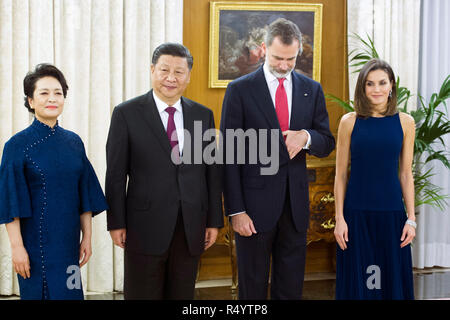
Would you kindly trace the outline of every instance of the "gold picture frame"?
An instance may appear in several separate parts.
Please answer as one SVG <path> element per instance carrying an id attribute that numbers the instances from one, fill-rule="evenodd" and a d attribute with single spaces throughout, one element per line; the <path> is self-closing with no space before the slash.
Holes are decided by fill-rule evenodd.
<path id="1" fill-rule="evenodd" d="M 264 38 L 266 27 L 277 18 L 282 17 L 292 21 L 298 25 L 303 37 L 303 54 L 297 58 L 296 71 L 304 74 L 315 80 L 320 82 L 322 29 L 322 4 L 267 2 L 218 2 L 210 2 L 210 5 L 209 84 L 209 88 L 226 88 L 229 82 L 241 76 L 256 70 L 264 61 L 264 57 L 259 47 Z"/>

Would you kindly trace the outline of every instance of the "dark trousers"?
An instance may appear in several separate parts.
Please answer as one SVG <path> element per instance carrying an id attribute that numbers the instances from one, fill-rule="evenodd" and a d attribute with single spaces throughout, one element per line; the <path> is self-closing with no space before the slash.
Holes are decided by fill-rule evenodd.
<path id="1" fill-rule="evenodd" d="M 301 299 L 304 277 L 306 249 L 306 226 L 304 231 L 298 232 L 295 227 L 292 219 L 292 215 L 289 197 L 289 191 L 288 189 L 283 212 L 275 228 L 268 232 L 258 232 L 249 237 L 243 237 L 235 233 L 238 266 L 239 300 L 262 300 L 267 299 L 269 274 L 271 269 L 271 299 L 276 300 L 282 299 L 287 300 Z"/>
<path id="2" fill-rule="evenodd" d="M 177 221 L 173 237 L 168 250 L 162 255 L 143 255 L 134 253 L 129 250 L 125 250 L 124 263 L 124 296 L 125 300 L 140 300 L 144 299 L 151 300 L 193 300 L 198 264 L 200 256 L 191 256 L 188 247 L 185 234 L 182 216 L 180 211 Z"/>

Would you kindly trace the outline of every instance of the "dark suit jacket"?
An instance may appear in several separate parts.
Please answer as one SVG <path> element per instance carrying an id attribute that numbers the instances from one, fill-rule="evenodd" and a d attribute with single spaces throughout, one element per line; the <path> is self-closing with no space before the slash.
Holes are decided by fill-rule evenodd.
<path id="1" fill-rule="evenodd" d="M 278 129 L 279 155 L 279 171 L 274 175 L 261 175 L 260 169 L 269 165 L 263 165 L 259 156 L 256 164 L 225 164 L 224 169 L 224 191 L 226 215 L 244 211 L 250 216 L 254 223 L 256 231 L 269 231 L 275 226 L 282 212 L 286 196 L 286 187 L 289 182 L 289 188 L 293 218 L 297 231 L 306 231 L 309 224 L 309 197 L 306 164 L 306 152 L 318 157 L 325 157 L 335 148 L 335 140 L 329 129 L 329 120 L 322 89 L 319 83 L 295 72 L 292 73 L 293 89 L 290 130 L 298 130 L 305 129 L 311 134 L 311 145 L 309 151 L 303 150 L 297 154 L 291 161 L 280 129 L 274 105 L 261 67 L 256 71 L 233 81 L 228 85 L 223 103 L 221 125 L 222 133 L 227 129 Z M 267 149 L 271 155 L 272 146 L 268 138 Z M 246 159 L 248 160 L 248 142 L 245 147 Z M 224 133 L 224 144 L 229 143 Z"/>
<path id="2" fill-rule="evenodd" d="M 172 237 L 180 207 L 181 206 L 185 230 L 190 253 L 194 255 L 202 254 L 204 247 L 205 227 L 223 227 L 222 199 L 222 174 L 219 165 L 195 164 L 184 164 L 176 165 L 170 160 L 171 147 L 151 92 L 124 102 L 114 109 L 112 116 L 106 149 L 107 157 L 107 165 L 105 193 L 110 209 L 107 213 L 108 230 L 123 228 L 127 229 L 126 249 L 141 254 L 160 255 L 168 249 Z M 189 131 L 194 140 L 194 121 L 201 121 L 203 131 L 215 127 L 212 110 L 182 96 L 181 102 L 183 111 L 184 129 Z M 185 136 L 184 155 L 195 143 L 189 144 Z M 209 142 L 205 141 L 202 146 L 202 151 Z"/>

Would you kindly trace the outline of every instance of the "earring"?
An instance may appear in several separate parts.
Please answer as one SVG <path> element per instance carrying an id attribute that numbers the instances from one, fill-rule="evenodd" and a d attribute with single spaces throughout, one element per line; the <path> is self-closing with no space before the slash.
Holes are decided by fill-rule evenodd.
<path id="1" fill-rule="evenodd" d="M 392 88 L 389 93 L 389 98 L 392 98 Z"/>

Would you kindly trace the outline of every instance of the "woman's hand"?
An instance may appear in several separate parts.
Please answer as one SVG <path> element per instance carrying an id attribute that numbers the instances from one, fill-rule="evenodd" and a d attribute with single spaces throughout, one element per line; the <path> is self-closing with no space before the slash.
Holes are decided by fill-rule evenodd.
<path id="1" fill-rule="evenodd" d="M 15 247 L 12 247 L 12 260 L 15 272 L 19 274 L 25 279 L 30 278 L 30 263 L 28 254 L 24 246 L 19 246 Z"/>
<path id="2" fill-rule="evenodd" d="M 83 239 L 80 245 L 80 254 L 79 258 L 80 262 L 80 268 L 87 263 L 90 258 L 92 254 L 91 239 L 89 238 L 84 238 L 83 236 Z"/>
<path id="3" fill-rule="evenodd" d="M 346 223 L 344 219 L 340 219 L 336 221 L 334 233 L 336 240 L 341 249 L 343 250 L 347 249 L 346 241 L 347 243 L 348 241 L 348 228 Z"/>
<path id="4" fill-rule="evenodd" d="M 28 254 L 23 244 L 23 242 L 20 227 L 20 219 L 15 217 L 12 222 L 6 224 L 6 227 L 10 241 L 11 246 L 12 260 L 15 272 L 22 276 L 25 279 L 30 278 L 30 263 Z"/>
<path id="5" fill-rule="evenodd" d="M 415 228 L 412 226 L 408 224 L 405 224 L 402 235 L 400 240 L 402 241 L 401 245 L 399 246 L 402 248 L 411 243 L 415 236 Z"/>
<path id="6" fill-rule="evenodd" d="M 82 240 L 80 246 L 80 253 L 79 257 L 80 263 L 80 268 L 87 263 L 90 258 L 92 254 L 91 242 L 92 228 L 92 211 L 82 213 L 80 217 L 81 230 L 83 235 Z"/>

